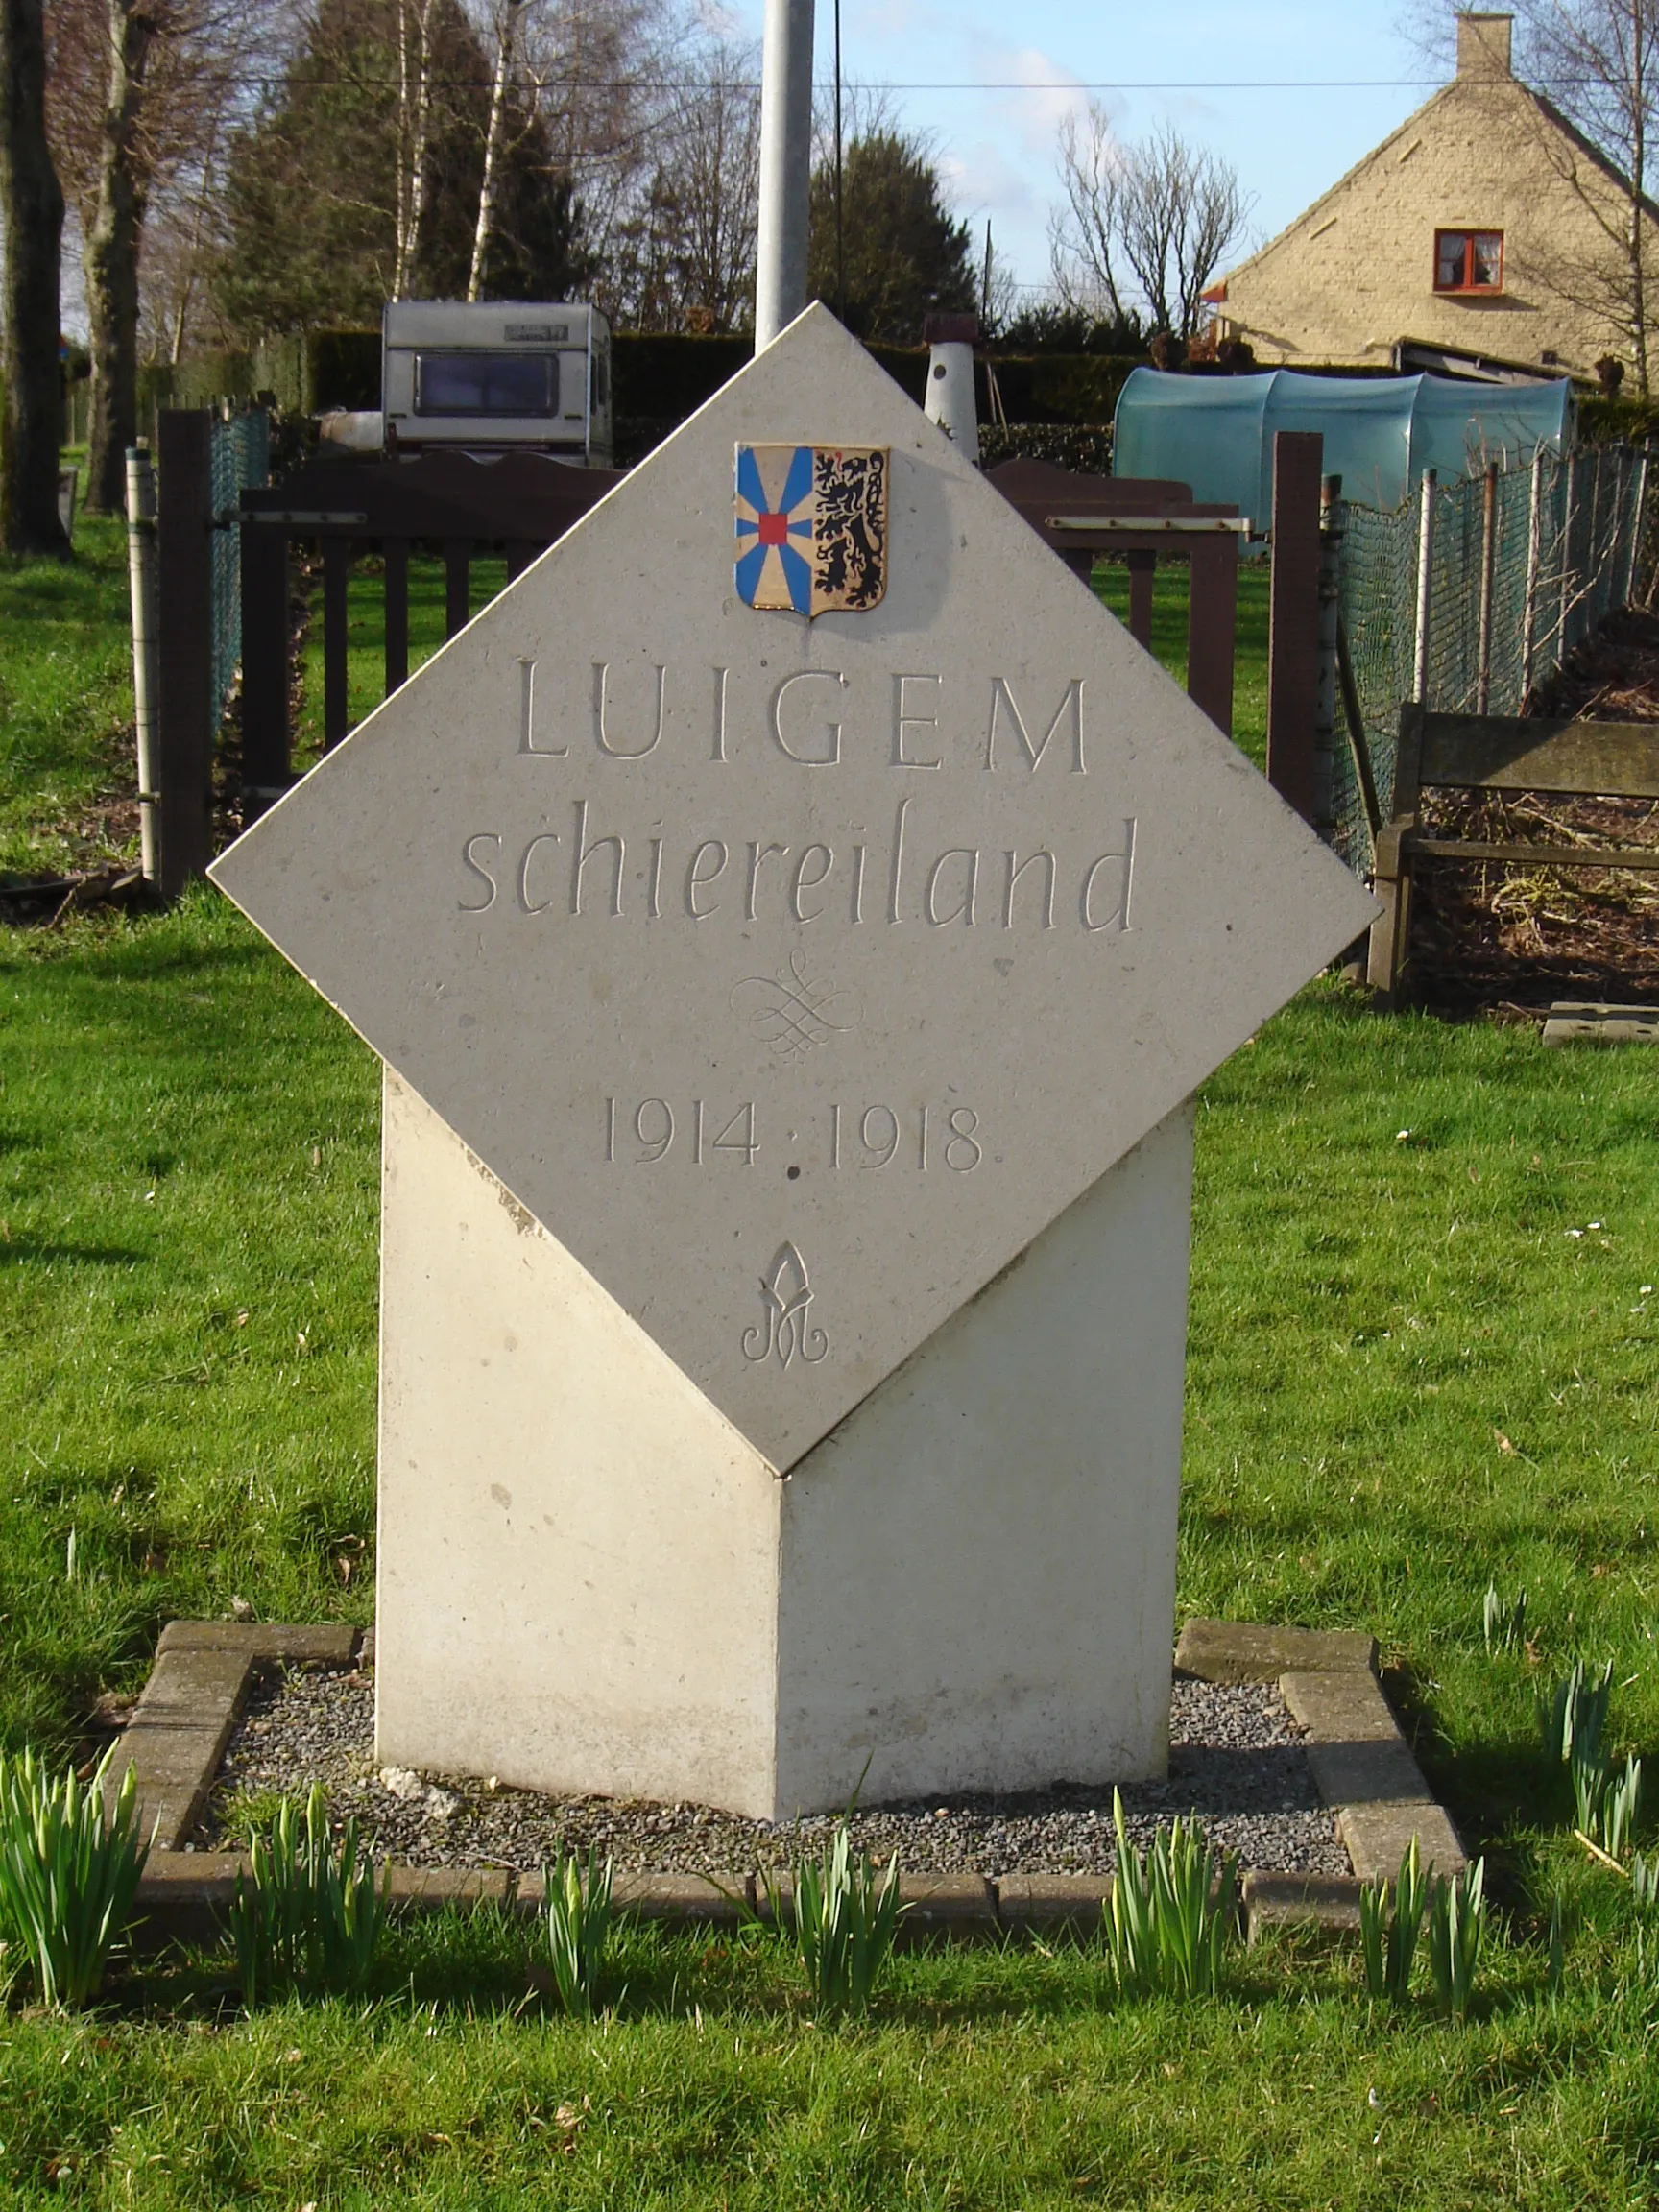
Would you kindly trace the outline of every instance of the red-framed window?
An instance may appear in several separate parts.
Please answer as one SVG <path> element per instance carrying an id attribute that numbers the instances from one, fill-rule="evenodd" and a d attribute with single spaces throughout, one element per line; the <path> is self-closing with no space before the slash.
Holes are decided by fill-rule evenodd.
<path id="1" fill-rule="evenodd" d="M 1438 229 L 1435 234 L 1434 290 L 1441 293 L 1477 294 L 1500 292 L 1503 286 L 1503 233 L 1490 230 Z"/>

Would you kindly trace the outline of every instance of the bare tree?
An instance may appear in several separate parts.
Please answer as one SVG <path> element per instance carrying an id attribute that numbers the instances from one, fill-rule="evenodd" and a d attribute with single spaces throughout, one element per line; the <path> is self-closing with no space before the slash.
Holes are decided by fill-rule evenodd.
<path id="1" fill-rule="evenodd" d="M 421 250 L 426 193 L 426 175 L 431 125 L 432 21 L 435 0 L 397 0 L 398 104 L 396 254 L 392 296 L 397 299 L 407 299 Z"/>
<path id="2" fill-rule="evenodd" d="M 89 512 L 118 513 L 124 504 L 125 452 L 136 435 L 139 252 L 149 168 L 139 145 L 140 104 L 156 22 L 144 0 L 107 0 L 108 81 L 102 118 L 102 154 L 94 216 L 84 245 L 92 375 L 85 505 Z"/>
<path id="3" fill-rule="evenodd" d="M 1190 145 L 1167 123 L 1139 144 L 1118 141 L 1103 107 L 1091 102 L 1084 118 L 1068 117 L 1059 139 L 1063 203 L 1050 220 L 1053 276 L 1065 305 L 1121 321 L 1126 284 L 1133 282 L 1155 326 L 1190 340 L 1203 321 L 1202 294 L 1214 277 L 1246 221 L 1250 204 L 1230 163 Z"/>
<path id="4" fill-rule="evenodd" d="M 657 205 L 672 224 L 667 259 L 675 327 L 710 332 L 730 332 L 745 326 L 752 317 L 757 236 L 759 144 L 758 56 L 754 48 L 717 40 L 688 56 L 667 123 L 665 155 L 658 169 Z"/>
<path id="5" fill-rule="evenodd" d="M 151 202 L 160 198 L 197 242 L 185 301 L 193 295 L 213 210 L 218 156 L 233 117 L 252 102 L 251 75 L 282 0 L 47 0 L 49 124 L 56 159 L 76 213 L 82 239 L 92 368 L 92 418 L 88 460 L 87 507 L 118 512 L 124 495 L 124 450 L 135 434 L 140 295 L 139 267 Z M 184 343 L 181 320 L 174 342 Z"/>
<path id="6" fill-rule="evenodd" d="M 547 127 L 554 163 L 570 178 L 583 210 L 585 234 L 600 273 L 594 288 L 599 303 L 614 314 L 619 306 L 608 277 L 622 228 L 637 217 L 652 192 L 663 132 L 679 87 L 678 63 L 693 35 L 680 0 L 532 0 L 521 27 L 522 66 Z"/>
<path id="7" fill-rule="evenodd" d="M 1049 212 L 1050 269 L 1064 306 L 1120 323 L 1125 315 L 1120 285 L 1119 204 L 1121 194 L 1122 150 L 1113 134 L 1105 108 L 1092 100 L 1083 118 L 1070 110 L 1060 125 L 1059 160 L 1063 204 Z"/>
<path id="8" fill-rule="evenodd" d="M 61 406 L 59 362 L 59 259 L 64 202 L 49 149 L 45 109 L 45 36 L 40 0 L 0 0 L 0 214 L 5 235 L 5 264 L 0 307 L 0 541 L 9 552 L 62 552 L 66 545 L 58 512 L 57 486 Z"/>
<path id="9" fill-rule="evenodd" d="M 467 295 L 469 302 L 480 299 L 486 258 L 491 239 L 503 142 L 507 125 L 508 96 L 523 0 L 500 0 L 495 24 L 496 58 L 486 133 L 477 217 Z"/>

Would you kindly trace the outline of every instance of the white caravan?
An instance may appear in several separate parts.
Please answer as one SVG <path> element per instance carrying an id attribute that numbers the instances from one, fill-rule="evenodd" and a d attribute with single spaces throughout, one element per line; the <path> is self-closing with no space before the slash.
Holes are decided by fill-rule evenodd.
<path id="1" fill-rule="evenodd" d="M 589 305 L 569 303 L 397 301 L 387 304 L 383 315 L 382 395 L 385 448 L 391 453 L 447 447 L 472 451 L 539 450 L 583 465 L 611 466 L 613 447 L 610 327 L 603 314 Z"/>

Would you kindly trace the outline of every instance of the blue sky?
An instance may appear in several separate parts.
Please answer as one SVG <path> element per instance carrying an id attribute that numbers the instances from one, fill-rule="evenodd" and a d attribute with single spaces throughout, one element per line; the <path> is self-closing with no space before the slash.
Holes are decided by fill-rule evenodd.
<path id="1" fill-rule="evenodd" d="M 931 133 L 961 215 L 991 221 L 998 252 L 1026 285 L 1047 280 L 1046 217 L 1056 191 L 1056 130 L 1067 108 L 1086 96 L 1081 90 L 926 90 L 939 84 L 1099 87 L 1119 136 L 1135 137 L 1166 117 L 1189 139 L 1227 157 L 1253 200 L 1252 239 L 1272 235 L 1428 96 L 1421 63 L 1397 30 L 1401 0 L 1108 0 L 1093 6 L 1078 0 L 842 0 L 844 78 L 894 85 L 902 121 Z M 832 77 L 832 0 L 816 0 L 817 76 L 823 83 Z M 760 0 L 738 0 L 731 13 L 758 37 Z"/>

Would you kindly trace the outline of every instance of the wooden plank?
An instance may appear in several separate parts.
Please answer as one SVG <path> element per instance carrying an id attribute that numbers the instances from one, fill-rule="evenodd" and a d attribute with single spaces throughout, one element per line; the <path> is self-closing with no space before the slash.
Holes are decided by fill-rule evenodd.
<path id="1" fill-rule="evenodd" d="M 1320 545 L 1320 486 L 1323 465 L 1323 439 L 1318 432 L 1278 432 L 1274 437 L 1272 554 L 1270 595 L 1266 773 L 1271 785 L 1307 821 L 1312 821 L 1314 802 L 1314 741 L 1318 683 L 1318 594 Z"/>
<path id="2" fill-rule="evenodd" d="M 1132 637 L 1146 650 L 1151 650 L 1156 555 L 1148 551 L 1131 551 L 1126 559 L 1129 575 L 1129 627 Z"/>
<path id="3" fill-rule="evenodd" d="M 577 467 L 541 455 L 519 454 L 509 464 L 486 464 L 463 453 L 430 453 L 416 460 L 342 467 L 336 462 L 315 462 L 251 500 L 245 512 L 361 515 L 361 522 L 340 524 L 366 538 L 521 540 L 549 544 L 622 478 L 619 471 Z"/>
<path id="4" fill-rule="evenodd" d="M 1114 517 L 1102 515 L 1047 515 L 1043 517 L 1043 528 L 1059 533 L 1097 534 L 1109 543 L 1123 537 L 1143 534 L 1156 538 L 1177 536 L 1208 536 L 1230 532 L 1240 537 L 1249 536 L 1249 521 L 1234 513 L 1210 518 L 1199 513 L 1160 517 L 1136 513 Z"/>
<path id="5" fill-rule="evenodd" d="M 345 538 L 330 538 L 323 542 L 325 704 L 324 749 L 328 750 L 345 736 L 349 726 L 348 664 L 348 584 L 351 545 Z"/>
<path id="6" fill-rule="evenodd" d="M 1414 819 L 1420 805 L 1423 781 L 1422 769 L 1424 711 L 1415 701 L 1407 701 L 1402 705 L 1396 749 L 1396 764 L 1392 802 L 1395 818 Z"/>
<path id="7" fill-rule="evenodd" d="M 241 523 L 242 658 L 242 759 L 244 822 L 251 823 L 286 790 L 291 781 L 288 670 L 288 544 L 284 533 Z"/>
<path id="8" fill-rule="evenodd" d="M 445 542 L 444 553 L 445 567 L 445 638 L 453 637 L 469 620 L 469 576 L 470 545 L 467 540 L 449 539 Z"/>
<path id="9" fill-rule="evenodd" d="M 1430 713 L 1425 718 L 1422 781 L 1426 784 L 1495 789 L 1659 798 L 1659 723 L 1583 722 Z"/>
<path id="10" fill-rule="evenodd" d="M 1211 541 L 1194 541 L 1190 555 L 1191 572 L 1189 617 L 1188 690 L 1190 697 L 1227 737 L 1232 735 L 1238 565 L 1238 540 L 1231 536 Z"/>
<path id="11" fill-rule="evenodd" d="M 1402 705 L 1397 744 L 1393 817 L 1376 839 L 1373 889 L 1383 910 L 1370 931 L 1367 980 L 1380 992 L 1383 1003 L 1391 1007 L 1403 1004 L 1407 990 L 1413 898 L 1411 839 L 1419 802 L 1423 710 L 1413 700 Z"/>
<path id="12" fill-rule="evenodd" d="M 204 874 L 211 854 L 210 787 L 213 731 L 210 725 L 212 613 L 211 419 L 204 411 L 162 409 L 157 420 L 158 714 L 159 883 L 164 898 L 175 898 L 191 878 Z"/>
<path id="13" fill-rule="evenodd" d="M 1406 841 L 1406 850 L 1414 856 L 1459 860 L 1488 860 L 1518 863 L 1535 867 L 1567 867 L 1624 870 L 1637 873 L 1659 874 L 1659 847 L 1568 847 L 1436 838 L 1411 833 Z"/>
<path id="14" fill-rule="evenodd" d="M 389 538 L 384 544 L 384 680 L 387 697 L 408 679 L 408 541 Z"/>

